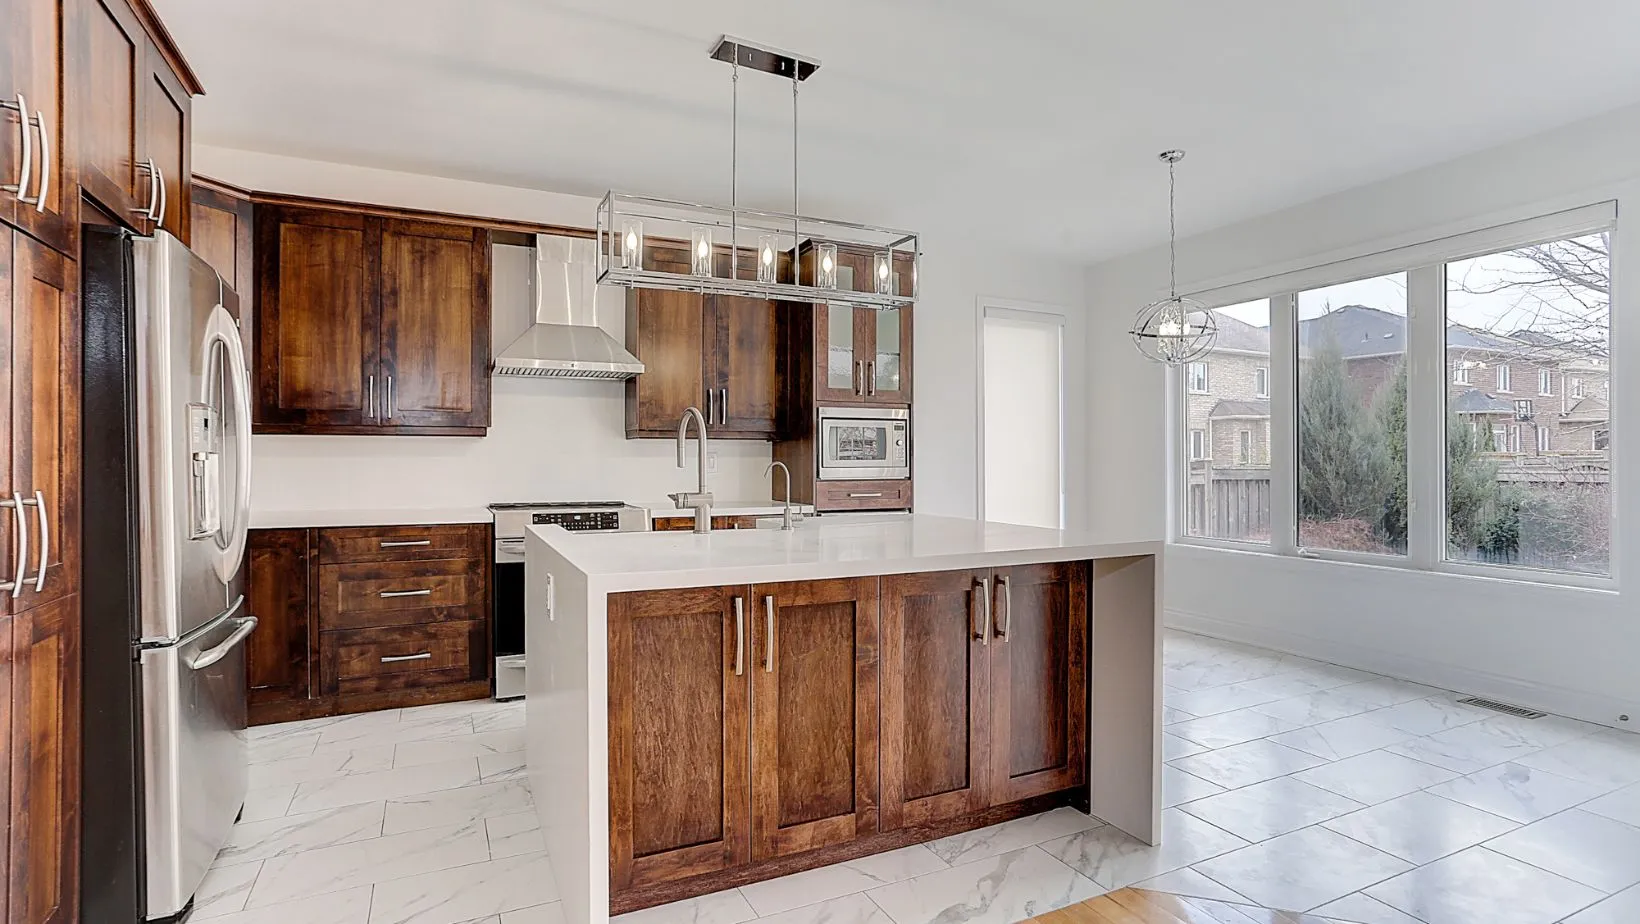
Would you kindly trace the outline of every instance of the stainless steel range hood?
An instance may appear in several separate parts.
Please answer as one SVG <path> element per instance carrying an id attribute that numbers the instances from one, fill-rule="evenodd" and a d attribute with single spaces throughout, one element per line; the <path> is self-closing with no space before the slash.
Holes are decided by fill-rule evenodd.
<path id="1" fill-rule="evenodd" d="M 591 239 L 541 235 L 536 237 L 534 287 L 534 323 L 495 359 L 495 375 L 623 380 L 643 372 L 644 365 L 598 325 L 596 270 L 597 244 Z"/>

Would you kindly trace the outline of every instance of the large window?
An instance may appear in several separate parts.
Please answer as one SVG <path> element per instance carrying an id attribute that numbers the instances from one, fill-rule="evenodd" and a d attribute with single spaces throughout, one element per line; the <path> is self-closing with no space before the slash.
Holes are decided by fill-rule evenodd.
<path id="1" fill-rule="evenodd" d="M 1403 272 L 1305 291 L 1297 294 L 1299 363 L 1297 423 L 1298 543 L 1301 548 L 1400 555 L 1407 551 L 1407 277 Z"/>
<path id="2" fill-rule="evenodd" d="M 1609 378 L 1610 290 L 1609 232 L 1550 241 L 1446 264 L 1446 350 L 1449 357 L 1487 355 L 1498 368 L 1498 391 L 1507 391 L 1509 369 L 1536 369 L 1541 395 L 1551 395 L 1555 375 L 1564 375 L 1568 393 L 1562 402 L 1519 400 L 1491 405 L 1487 396 L 1454 387 L 1447 395 L 1447 557 L 1453 560 L 1514 565 L 1595 574 L 1610 572 L 1611 466 L 1605 435 L 1610 415 L 1606 400 L 1585 398 L 1585 380 Z M 1506 443 L 1489 447 L 1477 445 L 1463 420 L 1489 416 L 1508 419 Z"/>
<path id="3" fill-rule="evenodd" d="M 1266 545 L 1283 554 L 1355 559 L 1425 569 L 1594 585 L 1611 573 L 1613 498 L 1610 326 L 1611 248 L 1616 207 L 1608 202 L 1197 295 L 1215 308 L 1220 334 L 1211 354 L 1179 371 L 1181 533 L 1186 538 Z"/>
<path id="4" fill-rule="evenodd" d="M 1225 306 L 1215 311 L 1219 332 L 1214 349 L 1205 360 L 1191 364 L 1184 370 L 1185 386 L 1183 413 L 1190 462 L 1184 475 L 1185 534 L 1193 537 L 1261 543 L 1269 542 L 1271 515 L 1270 428 L 1270 304 L 1268 300 Z"/>

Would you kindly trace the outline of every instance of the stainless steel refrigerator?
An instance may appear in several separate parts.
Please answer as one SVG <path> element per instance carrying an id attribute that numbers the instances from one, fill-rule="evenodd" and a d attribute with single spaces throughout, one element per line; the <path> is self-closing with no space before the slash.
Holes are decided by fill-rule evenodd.
<path id="1" fill-rule="evenodd" d="M 85 921 L 175 921 L 188 912 L 194 894 L 243 807 L 248 775 L 245 736 L 245 642 L 257 625 L 247 611 L 243 562 L 248 528 L 250 477 L 250 387 L 238 299 L 212 268 L 167 232 L 141 238 L 120 230 L 86 226 L 82 245 L 84 396 L 85 740 L 82 905 Z"/>

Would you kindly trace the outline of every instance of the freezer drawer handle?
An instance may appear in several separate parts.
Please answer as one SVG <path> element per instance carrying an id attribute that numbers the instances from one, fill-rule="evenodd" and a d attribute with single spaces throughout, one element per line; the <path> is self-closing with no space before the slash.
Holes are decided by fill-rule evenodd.
<path id="1" fill-rule="evenodd" d="M 395 591 L 383 591 L 379 593 L 379 597 L 384 598 L 413 597 L 411 596 L 428 596 L 432 593 L 431 589 L 419 589 L 417 590 Z"/>
<path id="2" fill-rule="evenodd" d="M 398 656 L 382 656 L 380 659 L 381 663 L 389 663 L 418 660 L 424 660 L 431 659 L 431 653 L 426 651 L 415 654 Z"/>
<path id="3" fill-rule="evenodd" d="M 431 545 L 431 540 L 423 539 L 425 540 L 405 541 L 380 541 L 380 547 L 384 549 L 390 548 L 413 547 L 423 547 Z"/>
<path id="4" fill-rule="evenodd" d="M 200 670 L 210 667 L 224 658 L 235 647 L 252 633 L 258 625 L 258 617 L 250 616 L 242 618 L 238 627 L 220 644 L 189 659 L 187 663 L 191 670 Z"/>

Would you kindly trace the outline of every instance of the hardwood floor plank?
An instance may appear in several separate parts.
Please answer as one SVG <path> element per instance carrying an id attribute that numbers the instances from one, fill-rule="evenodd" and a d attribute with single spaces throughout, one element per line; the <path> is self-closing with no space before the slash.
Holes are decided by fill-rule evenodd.
<path id="1" fill-rule="evenodd" d="M 1130 888 L 1114 892 L 1034 918 L 1030 924 L 1351 924 L 1343 921 L 1295 912 L 1285 912 L 1246 905 Z"/>

